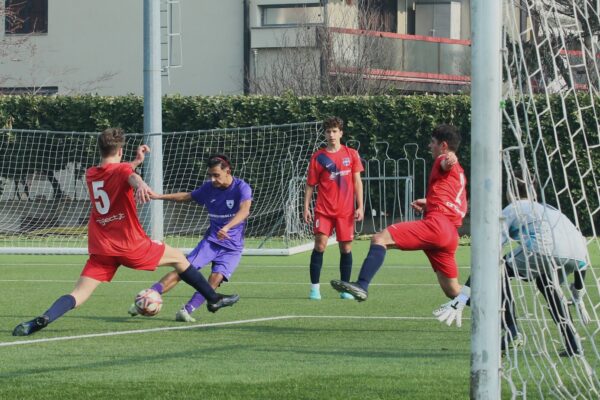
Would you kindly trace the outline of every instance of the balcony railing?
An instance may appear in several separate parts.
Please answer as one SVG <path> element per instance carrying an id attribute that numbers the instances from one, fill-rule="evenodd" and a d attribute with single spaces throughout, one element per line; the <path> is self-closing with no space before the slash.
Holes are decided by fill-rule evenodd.
<path id="1" fill-rule="evenodd" d="M 354 29 L 333 27 L 328 29 L 330 48 L 330 74 L 361 73 L 365 78 L 460 85 L 470 85 L 470 41 L 444 38 L 402 34 Z"/>

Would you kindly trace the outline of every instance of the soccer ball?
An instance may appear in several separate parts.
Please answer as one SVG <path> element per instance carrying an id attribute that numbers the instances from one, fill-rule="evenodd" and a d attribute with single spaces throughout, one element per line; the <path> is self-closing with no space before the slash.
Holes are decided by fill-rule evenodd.
<path id="1" fill-rule="evenodd" d="M 161 295 L 156 291 L 152 289 L 145 289 L 138 293 L 135 299 L 135 305 L 136 309 L 140 315 L 149 316 L 154 316 L 158 314 L 161 310 L 163 301 Z"/>

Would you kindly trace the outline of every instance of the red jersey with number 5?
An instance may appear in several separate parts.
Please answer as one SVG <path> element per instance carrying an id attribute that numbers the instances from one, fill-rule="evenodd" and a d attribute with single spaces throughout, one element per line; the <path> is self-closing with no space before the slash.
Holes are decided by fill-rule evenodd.
<path id="1" fill-rule="evenodd" d="M 433 212 L 439 212 L 446 216 L 456 227 L 461 227 L 463 219 L 467 212 L 468 205 L 466 195 L 466 178 L 462 166 L 457 162 L 450 170 L 446 171 L 442 170 L 441 162 L 445 159 L 445 155 L 440 155 L 434 162 L 429 180 L 426 201 L 426 213 Z"/>
<path id="2" fill-rule="evenodd" d="M 133 190 L 128 181 L 129 176 L 134 173 L 132 166 L 128 163 L 113 163 L 100 166 L 95 166 L 88 169 L 86 173 L 86 180 L 91 202 L 91 211 L 88 226 L 88 253 L 98 255 L 121 255 L 131 253 L 146 242 L 147 236 L 140 224 L 137 214 L 137 210 L 133 194 Z"/>

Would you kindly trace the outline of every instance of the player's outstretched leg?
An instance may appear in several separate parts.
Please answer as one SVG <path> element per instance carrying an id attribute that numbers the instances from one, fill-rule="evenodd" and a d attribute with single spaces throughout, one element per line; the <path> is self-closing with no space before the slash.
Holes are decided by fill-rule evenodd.
<path id="1" fill-rule="evenodd" d="M 12 333 L 13 336 L 27 336 L 32 334 L 44 328 L 48 325 L 49 321 L 48 316 L 43 315 L 33 319 L 29 321 L 23 322 L 17 325 L 14 329 Z"/>
<path id="2" fill-rule="evenodd" d="M 190 264 L 184 255 L 180 251 L 165 244 L 165 252 L 162 259 L 159 261 L 159 265 L 168 265 L 174 267 L 177 273 L 179 278 L 192 287 L 204 297 L 207 301 L 207 307 L 210 312 L 215 312 L 222 308 L 231 306 L 239 300 L 238 294 L 230 295 L 224 295 L 217 293 L 202 274 Z"/>
<path id="3" fill-rule="evenodd" d="M 343 294 L 344 293 L 350 294 L 353 298 L 359 301 L 364 301 L 367 299 L 368 295 L 367 291 L 361 287 L 358 283 L 345 282 L 341 280 L 332 280 L 330 283 L 333 288 L 337 291 Z"/>
<path id="4" fill-rule="evenodd" d="M 386 252 L 386 247 L 379 244 L 372 243 L 370 247 L 369 252 L 362 265 L 358 280 L 356 283 L 351 283 L 340 280 L 332 280 L 331 284 L 334 289 L 341 293 L 346 292 L 352 295 L 357 301 L 363 301 L 367 299 L 368 295 L 368 286 L 376 273 L 383 263 Z"/>
<path id="5" fill-rule="evenodd" d="M 76 306 L 77 302 L 74 296 L 70 294 L 66 294 L 57 299 L 45 313 L 29 321 L 22 322 L 15 327 L 12 333 L 13 336 L 28 336 L 44 328 L 50 323 L 54 321 Z M 83 294 L 83 298 L 87 298 L 99 283 L 100 282 L 81 277 L 78 283 L 75 290 L 86 290 L 90 293 Z"/>
<path id="6" fill-rule="evenodd" d="M 222 308 L 231 306 L 236 303 L 239 299 L 239 295 L 236 294 L 232 295 L 225 295 L 217 293 L 218 300 L 214 302 L 207 302 L 207 308 L 210 312 L 214 313 L 218 311 L 218 310 Z"/>

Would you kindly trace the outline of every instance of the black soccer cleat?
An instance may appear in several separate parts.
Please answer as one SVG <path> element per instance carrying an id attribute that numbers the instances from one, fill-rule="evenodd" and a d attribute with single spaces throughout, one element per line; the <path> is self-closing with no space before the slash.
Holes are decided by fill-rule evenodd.
<path id="1" fill-rule="evenodd" d="M 227 295 L 217 294 L 219 298 L 217 302 L 213 303 L 207 302 L 207 307 L 208 311 L 214 313 L 218 311 L 218 310 L 222 308 L 231 306 L 236 303 L 239 299 L 239 295 L 236 294 L 232 295 Z"/>
<path id="2" fill-rule="evenodd" d="M 46 315 L 42 315 L 33 319 L 29 321 L 23 322 L 15 327 L 12 333 L 13 336 L 28 336 L 46 327 L 49 323 L 49 319 Z"/>
<path id="3" fill-rule="evenodd" d="M 368 296 L 367 291 L 362 288 L 358 283 L 353 283 L 347 282 L 340 280 L 332 280 L 330 283 L 333 288 L 337 291 L 341 293 L 348 293 L 352 295 L 357 301 L 361 302 L 366 300 Z"/>
<path id="4" fill-rule="evenodd" d="M 570 345 L 568 342 L 566 348 L 559 352 L 559 356 L 562 357 L 568 358 L 572 357 L 581 356 L 583 355 L 583 350 L 579 344 L 577 343 L 571 343 Z"/>

